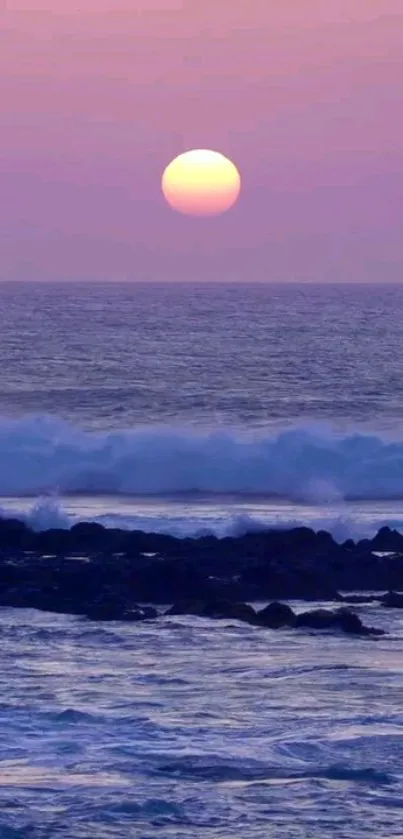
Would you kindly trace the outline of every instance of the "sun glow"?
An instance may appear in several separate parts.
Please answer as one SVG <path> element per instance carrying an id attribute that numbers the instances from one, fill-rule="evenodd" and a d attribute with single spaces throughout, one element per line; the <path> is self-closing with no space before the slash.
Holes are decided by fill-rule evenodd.
<path id="1" fill-rule="evenodd" d="M 175 158 L 165 169 L 162 179 L 162 191 L 166 200 L 173 209 L 188 215 L 205 216 L 219 215 L 232 207 L 237 200 L 240 192 L 241 182 L 240 174 L 234 163 L 220 153 L 204 149 L 196 149 L 184 153 Z"/>

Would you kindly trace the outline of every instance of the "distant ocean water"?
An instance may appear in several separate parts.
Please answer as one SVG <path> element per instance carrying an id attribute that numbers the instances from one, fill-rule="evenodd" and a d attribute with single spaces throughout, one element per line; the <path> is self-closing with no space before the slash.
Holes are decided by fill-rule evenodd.
<path id="1" fill-rule="evenodd" d="M 236 285 L 32 284 L 1 284 L 0 289 L 1 412 L 5 416 L 19 418 L 28 414 L 51 415 L 86 429 L 113 431 L 141 426 L 195 426 L 214 430 L 219 427 L 255 431 L 282 429 L 303 422 L 329 422 L 342 430 L 352 424 L 368 430 L 399 430 L 403 409 L 402 344 L 403 286 Z"/>
<path id="2" fill-rule="evenodd" d="M 372 532 L 385 521 L 403 526 L 403 410 L 402 347 L 403 287 L 56 285 L 0 285 L 0 506 L 6 514 L 24 515 L 33 527 L 68 526 L 72 521 L 89 518 L 116 525 L 191 534 L 207 531 L 236 533 L 266 524 L 302 523 L 331 528 L 338 537 Z M 359 638 L 290 630 L 268 631 L 231 621 L 214 622 L 197 618 L 166 618 L 138 625 L 93 623 L 79 617 L 0 608 L 0 839 L 308 839 L 401 839 L 403 784 L 403 623 L 401 614 L 371 604 L 357 608 L 366 623 L 388 630 L 383 638 Z"/>
<path id="3" fill-rule="evenodd" d="M 403 405 L 402 350 L 403 286 L 249 285 L 41 284 L 0 285 L 0 410 L 0 506 L 28 515 L 36 527 L 67 523 L 83 516 L 117 524 L 190 533 L 208 530 L 227 532 L 259 524 L 298 521 L 323 522 L 337 533 L 363 533 L 386 521 L 403 526 Z"/>

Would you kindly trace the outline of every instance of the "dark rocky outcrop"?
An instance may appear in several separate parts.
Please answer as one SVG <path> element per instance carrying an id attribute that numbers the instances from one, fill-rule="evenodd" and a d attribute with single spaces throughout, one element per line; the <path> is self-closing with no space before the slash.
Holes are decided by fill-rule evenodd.
<path id="1" fill-rule="evenodd" d="M 189 600 L 176 603 L 164 614 L 167 616 L 191 615 L 216 619 L 226 619 L 237 620 L 253 624 L 256 623 L 256 613 L 252 606 L 244 603 L 234 603 L 230 601 L 220 600 L 205 601 L 197 600 Z"/>
<path id="2" fill-rule="evenodd" d="M 371 548 L 373 551 L 399 553 L 403 553 L 403 535 L 396 530 L 393 530 L 386 526 L 385 526 L 380 529 L 376 535 L 371 541 Z"/>
<path id="3" fill-rule="evenodd" d="M 189 615 L 215 619 L 233 619 L 264 628 L 274 629 L 287 628 L 304 628 L 318 630 L 340 630 L 348 634 L 365 636 L 370 635 L 384 635 L 384 630 L 365 626 L 358 615 L 343 607 L 336 610 L 320 609 L 313 610 L 296 615 L 289 605 L 275 601 L 269 604 L 261 610 L 257 612 L 248 604 L 223 601 L 212 601 L 190 600 L 175 604 L 165 612 L 165 616 Z"/>
<path id="4" fill-rule="evenodd" d="M 296 617 L 295 626 L 298 628 L 305 628 L 321 630 L 335 629 L 339 629 L 348 634 L 359 635 L 384 635 L 383 630 L 365 626 L 357 615 L 346 608 L 341 608 L 335 611 L 324 609 L 319 609 L 301 613 Z"/>
<path id="5" fill-rule="evenodd" d="M 286 604 L 276 601 L 269 603 L 264 609 L 257 612 L 256 617 L 256 623 L 265 627 L 275 629 L 287 626 L 294 626 L 296 623 L 296 617 L 291 607 Z"/>
<path id="6" fill-rule="evenodd" d="M 120 603 L 116 601 L 106 601 L 94 604 L 87 608 L 84 615 L 91 620 L 96 621 L 113 621 L 138 622 L 148 620 L 153 620 L 158 617 L 158 613 L 156 609 L 150 606 L 139 606 L 135 603 L 129 607 L 124 603 Z"/>
<path id="7" fill-rule="evenodd" d="M 339 591 L 388 591 L 394 594 L 383 601 L 385 606 L 400 608 L 398 591 L 403 589 L 403 554 L 395 552 L 403 542 L 403 535 L 384 527 L 373 539 L 337 544 L 330 534 L 303 527 L 247 533 L 241 536 L 220 538 L 212 535 L 198 538 L 177 538 L 168 535 L 116 529 L 89 522 L 82 522 L 67 530 L 56 529 L 35 533 L 24 523 L 14 519 L 0 519 L 0 605 L 29 607 L 74 614 L 136 615 L 138 603 L 177 604 L 200 602 L 214 604 L 214 617 L 235 617 L 242 604 L 266 601 L 299 600 L 346 604 L 370 602 L 365 595 L 340 595 Z M 245 621 L 287 625 L 286 606 L 272 607 L 258 618 L 251 613 L 252 606 L 243 606 Z"/>

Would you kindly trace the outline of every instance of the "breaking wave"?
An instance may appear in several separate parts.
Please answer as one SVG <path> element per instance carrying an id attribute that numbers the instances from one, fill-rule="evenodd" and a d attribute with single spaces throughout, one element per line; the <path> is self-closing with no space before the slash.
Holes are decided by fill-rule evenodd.
<path id="1" fill-rule="evenodd" d="M 378 435 L 355 433 L 343 435 L 321 428 L 299 428 L 246 437 L 227 431 L 198 433 L 174 428 L 142 428 L 101 432 L 86 431 L 53 418 L 41 417 L 13 421 L 3 420 L 0 424 L 0 494 L 4 496 L 35 495 L 52 492 L 63 494 L 76 493 L 154 496 L 195 493 L 279 497 L 295 502 L 322 503 L 356 499 L 403 499 L 403 440 L 389 440 Z"/>
<path id="2" fill-rule="evenodd" d="M 387 525 L 403 532 L 403 517 L 380 518 L 376 516 L 363 520 L 353 515 L 339 515 L 331 508 L 328 515 L 312 516 L 305 513 L 301 516 L 295 515 L 279 516 L 269 512 L 265 515 L 251 515 L 247 513 L 234 514 L 231 508 L 217 508 L 215 515 L 210 513 L 208 519 L 200 515 L 200 508 L 175 513 L 169 506 L 162 510 L 158 507 L 153 516 L 138 512 L 124 513 L 112 509 L 101 513 L 87 510 L 79 512 L 68 510 L 68 498 L 44 497 L 29 502 L 27 506 L 22 499 L 10 508 L 6 501 L 0 509 L 0 517 L 16 517 L 37 532 L 53 528 L 67 529 L 80 521 L 94 521 L 106 527 L 136 530 L 151 533 L 165 533 L 179 538 L 188 537 L 200 537 L 208 535 L 240 537 L 248 533 L 259 532 L 268 529 L 290 529 L 301 525 L 310 527 L 315 531 L 328 530 L 339 543 L 348 538 L 358 539 L 372 538 L 381 527 Z M 110 497 L 106 503 L 110 503 Z"/>

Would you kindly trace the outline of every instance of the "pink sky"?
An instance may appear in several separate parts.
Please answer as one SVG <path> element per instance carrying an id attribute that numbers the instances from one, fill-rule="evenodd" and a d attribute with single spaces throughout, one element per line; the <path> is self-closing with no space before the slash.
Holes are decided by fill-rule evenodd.
<path id="1" fill-rule="evenodd" d="M 403 259 L 402 214 L 403 158 L 403 9 L 402 0 L 183 0 L 7 0 L 0 10 L 1 191 L 0 216 L 1 251 L 0 279 L 232 280 L 401 281 Z M 191 147 L 210 147 L 230 156 L 239 167 L 244 185 L 238 206 L 222 217 L 207 219 L 187 218 L 171 211 L 160 195 L 160 176 L 171 157 Z"/>

